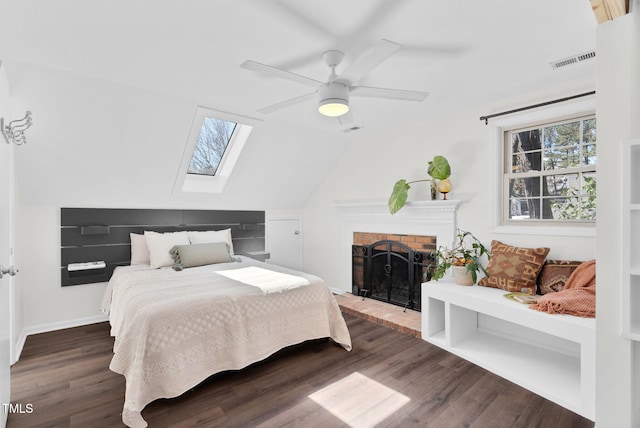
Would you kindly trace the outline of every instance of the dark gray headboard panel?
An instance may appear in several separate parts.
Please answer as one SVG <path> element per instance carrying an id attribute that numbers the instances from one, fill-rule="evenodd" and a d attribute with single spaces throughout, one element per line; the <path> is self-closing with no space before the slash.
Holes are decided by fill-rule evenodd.
<path id="1" fill-rule="evenodd" d="M 251 251 L 263 251 L 265 247 L 265 211 L 190 210 L 135 209 L 65 208 L 61 208 L 61 285 L 66 286 L 108 281 L 115 267 L 130 264 L 130 233 L 142 233 L 146 231 L 166 232 L 186 230 L 217 230 L 231 228 L 235 254 L 244 254 Z M 81 263 L 95 261 L 105 261 L 105 268 L 69 272 L 67 266 L 72 263 Z"/>

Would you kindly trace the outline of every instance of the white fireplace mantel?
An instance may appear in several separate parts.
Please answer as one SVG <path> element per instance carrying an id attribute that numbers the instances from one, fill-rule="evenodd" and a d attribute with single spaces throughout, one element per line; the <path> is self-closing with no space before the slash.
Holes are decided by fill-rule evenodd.
<path id="1" fill-rule="evenodd" d="M 337 201 L 333 204 L 345 215 L 353 214 L 358 215 L 373 215 L 378 214 L 382 217 L 387 217 L 390 222 L 399 222 L 408 220 L 415 221 L 422 221 L 427 220 L 431 217 L 447 221 L 446 220 L 452 218 L 455 222 L 455 216 L 457 208 L 462 202 L 458 200 L 435 200 L 411 202 L 407 202 L 403 208 L 394 215 L 390 214 L 388 206 L 386 202 L 361 200 L 363 201 L 354 200 L 356 201 Z"/>
<path id="2" fill-rule="evenodd" d="M 342 291 L 351 292 L 351 264 L 353 237 L 353 232 L 361 232 L 437 236 L 437 246 L 446 246 L 451 247 L 454 241 L 456 232 L 456 216 L 457 208 L 462 202 L 458 200 L 437 200 L 429 201 L 410 202 L 394 215 L 390 214 L 386 202 L 374 201 L 337 201 L 333 204 L 341 212 L 342 218 L 344 242 L 345 277 L 342 287 Z"/>

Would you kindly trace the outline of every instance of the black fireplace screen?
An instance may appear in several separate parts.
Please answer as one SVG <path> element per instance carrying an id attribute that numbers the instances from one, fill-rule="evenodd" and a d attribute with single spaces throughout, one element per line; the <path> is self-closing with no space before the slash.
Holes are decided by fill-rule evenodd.
<path id="1" fill-rule="evenodd" d="M 368 297 L 411 309 L 420 311 L 420 283 L 430 280 L 432 268 L 435 264 L 431 251 L 420 252 L 412 249 L 406 245 L 397 241 L 384 240 L 368 245 L 352 245 L 352 293 L 359 296 Z"/>

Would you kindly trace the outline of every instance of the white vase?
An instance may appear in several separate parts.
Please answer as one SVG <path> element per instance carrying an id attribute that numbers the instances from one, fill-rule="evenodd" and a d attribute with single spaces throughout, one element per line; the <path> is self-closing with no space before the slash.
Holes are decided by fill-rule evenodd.
<path id="1" fill-rule="evenodd" d="M 466 269 L 466 266 L 455 266 L 455 265 L 451 267 L 455 283 L 460 285 L 469 286 L 474 285 L 473 277 L 472 276 L 472 272 Z"/>

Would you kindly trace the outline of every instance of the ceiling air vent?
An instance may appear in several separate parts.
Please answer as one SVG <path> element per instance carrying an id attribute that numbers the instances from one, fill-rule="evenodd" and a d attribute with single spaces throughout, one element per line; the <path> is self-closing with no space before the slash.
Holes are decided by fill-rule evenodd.
<path id="1" fill-rule="evenodd" d="M 589 51 L 556 61 L 550 63 L 550 65 L 553 70 L 570 65 L 579 63 L 580 62 L 594 58 L 596 55 L 596 51 Z"/>

